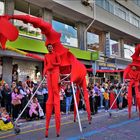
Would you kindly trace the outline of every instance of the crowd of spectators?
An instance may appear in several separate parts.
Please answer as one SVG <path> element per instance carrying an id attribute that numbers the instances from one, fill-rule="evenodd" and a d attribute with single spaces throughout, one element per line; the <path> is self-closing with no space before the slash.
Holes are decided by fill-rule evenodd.
<path id="1" fill-rule="evenodd" d="M 109 108 L 112 109 L 121 109 L 127 106 L 127 90 L 128 86 L 126 82 L 125 84 L 123 83 L 115 83 L 117 84 L 112 83 L 109 81 L 106 82 L 101 84 L 97 83 L 96 84 L 90 83 L 88 85 L 89 97 L 90 95 L 89 99 L 90 101 L 90 106 L 92 114 L 94 114 L 98 113 L 98 109 L 103 108 L 107 111 Z M 116 100 L 114 103 L 115 98 Z M 116 98 L 117 96 L 117 100 Z"/>
<path id="2" fill-rule="evenodd" d="M 19 81 L 18 83 L 14 82 L 13 81 L 11 86 L 10 87 L 7 83 L 3 82 L 0 83 L 0 108 L 5 108 L 7 112 L 11 117 L 13 121 L 15 120 L 24 108 L 31 97 L 36 90 L 36 93 L 34 97 L 31 101 L 28 106 L 23 113 L 21 117 L 22 118 L 29 120 L 41 118 L 43 118 L 45 113 L 45 104 L 47 100 L 48 95 L 48 91 L 46 83 L 43 83 L 37 92 L 36 89 L 38 86 L 38 84 L 36 84 L 31 81 L 27 80 L 28 81 Z"/>
<path id="3" fill-rule="evenodd" d="M 0 108 L 4 108 L 9 115 L 12 119 L 14 121 L 18 116 L 24 108 L 31 97 L 35 91 L 36 91 L 36 95 L 34 97 L 31 101 L 28 106 L 25 110 L 21 117 L 27 120 L 32 120 L 42 118 L 44 118 L 46 110 L 45 107 L 46 102 L 48 97 L 48 93 L 47 84 L 43 83 L 39 89 L 37 91 L 35 90 L 37 89 L 39 83 L 37 84 L 33 83 L 28 77 L 26 81 L 19 81 L 18 83 L 14 82 L 10 86 L 6 83 L 2 81 L 0 84 Z M 127 83 L 124 84 L 120 83 L 115 83 L 117 84 L 112 83 L 108 80 L 107 82 L 101 84 L 97 83 L 96 84 L 90 83 L 88 84 L 87 88 L 89 95 L 91 114 L 93 115 L 97 113 L 99 109 L 104 109 L 106 112 L 111 106 L 111 109 L 122 109 L 127 106 Z M 60 99 L 61 111 L 62 113 L 67 115 L 72 111 L 73 111 L 74 106 L 74 102 L 73 97 L 72 88 L 70 84 L 66 83 L 67 84 L 61 84 L 60 91 Z M 81 89 L 80 92 L 81 90 L 80 98 L 79 109 L 84 109 L 84 111 L 86 107 L 84 103 L 83 94 Z M 114 101 L 116 97 L 118 97 L 116 101 L 114 102 Z M 77 88 L 75 85 L 75 93 Z M 114 103 L 112 106 L 113 101 Z"/>

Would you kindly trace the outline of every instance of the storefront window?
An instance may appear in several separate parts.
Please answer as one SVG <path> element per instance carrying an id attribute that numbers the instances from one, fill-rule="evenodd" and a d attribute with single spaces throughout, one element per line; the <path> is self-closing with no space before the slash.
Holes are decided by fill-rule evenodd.
<path id="1" fill-rule="evenodd" d="M 19 5 L 19 3 L 17 0 L 15 3 L 15 7 L 14 14 L 19 15 L 26 15 L 28 14 L 34 17 L 41 17 L 42 13 L 42 12 L 41 8 L 34 5 L 28 3 L 24 1 L 22 1 Z M 19 33 L 22 35 L 29 36 L 35 38 L 42 39 L 42 37 L 41 30 L 38 28 L 34 28 L 30 23 L 26 24 L 19 20 L 14 20 L 14 22 L 15 26 L 19 29 Z"/>
<path id="2" fill-rule="evenodd" d="M 68 25 L 54 20 L 53 19 L 52 24 L 54 29 L 58 32 L 62 33 L 61 38 L 61 42 L 65 45 L 67 45 L 73 47 L 78 47 L 77 31 L 77 30 L 71 26 Z"/>
<path id="3" fill-rule="evenodd" d="M 133 59 L 131 57 L 133 54 L 135 50 L 135 47 L 127 44 L 124 44 L 124 58 L 131 59 Z"/>
<path id="4" fill-rule="evenodd" d="M 30 61 L 26 62 L 28 61 L 15 59 L 13 61 L 13 71 L 12 80 L 16 82 L 17 81 L 25 81 L 27 76 L 29 76 L 32 81 L 37 82 L 41 80 L 41 71 L 42 71 L 40 67 L 41 63 L 40 65 L 40 62 Z"/>
<path id="5" fill-rule="evenodd" d="M 111 49 L 110 47 L 111 53 L 111 55 L 116 56 L 120 56 L 120 55 L 119 51 L 120 53 L 119 44 L 118 42 L 114 40 L 110 40 L 110 45 Z"/>
<path id="6" fill-rule="evenodd" d="M 4 13 L 4 1 L 2 0 L 0 0 L 0 15 L 3 15 Z"/>
<path id="7" fill-rule="evenodd" d="M 88 32 L 87 35 L 87 39 L 88 49 L 93 49 L 93 50 L 98 48 L 99 46 L 99 35 L 96 35 L 98 34 Z"/>

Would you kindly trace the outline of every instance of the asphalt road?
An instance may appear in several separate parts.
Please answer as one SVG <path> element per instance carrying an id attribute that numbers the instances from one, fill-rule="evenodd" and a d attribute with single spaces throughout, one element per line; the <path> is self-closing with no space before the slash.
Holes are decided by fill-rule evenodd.
<path id="1" fill-rule="evenodd" d="M 113 111 L 112 113 L 112 117 L 110 118 L 108 113 L 107 113 L 103 111 L 100 112 L 96 115 L 92 116 L 92 122 L 90 126 L 87 121 L 86 112 L 81 112 L 80 115 L 82 125 L 83 133 L 81 133 L 79 129 L 78 122 L 74 123 L 73 120 L 73 113 L 68 116 L 62 115 L 61 122 L 61 133 L 59 138 L 56 137 L 55 128 L 55 122 L 54 117 L 52 117 L 49 132 L 49 137 L 46 139 L 45 136 L 45 120 L 43 120 L 28 122 L 20 123 L 20 127 L 21 131 L 19 135 L 15 135 L 14 130 L 4 132 L 0 131 L 0 140 L 49 140 L 78 140 L 82 139 L 89 140 L 140 140 L 140 121 L 138 117 L 138 115 L 134 107 L 132 113 L 132 118 L 128 120 L 128 114 L 127 109 L 122 110 L 118 111 Z"/>

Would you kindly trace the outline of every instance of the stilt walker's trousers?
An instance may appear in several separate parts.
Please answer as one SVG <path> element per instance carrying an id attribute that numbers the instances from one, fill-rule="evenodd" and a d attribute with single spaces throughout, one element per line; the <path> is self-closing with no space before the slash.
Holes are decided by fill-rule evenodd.
<path id="1" fill-rule="evenodd" d="M 48 92 L 48 99 L 46 103 L 46 134 L 48 137 L 48 131 L 51 117 L 53 109 L 54 107 L 55 115 L 56 130 L 56 134 L 60 134 L 60 101 L 59 88 L 58 84 L 59 80 L 59 70 L 57 69 L 55 70 L 54 70 L 47 72 L 47 76 Z"/>

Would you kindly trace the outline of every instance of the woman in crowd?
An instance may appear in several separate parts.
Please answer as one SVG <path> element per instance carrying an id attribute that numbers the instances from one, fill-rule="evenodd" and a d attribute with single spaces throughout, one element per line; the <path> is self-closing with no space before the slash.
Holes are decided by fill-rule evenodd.
<path id="1" fill-rule="evenodd" d="M 117 109 L 117 101 L 115 101 L 116 95 L 116 90 L 114 86 L 111 86 L 110 89 L 110 108 L 112 106 L 111 110 L 112 109 Z M 113 103 L 113 107 L 112 105 Z"/>
<path id="2" fill-rule="evenodd" d="M 10 86 L 6 83 L 5 84 L 3 90 L 2 94 L 3 93 L 2 95 L 4 99 L 4 102 L 5 106 L 3 107 L 6 107 L 6 111 L 10 114 L 8 115 L 11 115 L 11 90 Z"/>
<path id="3" fill-rule="evenodd" d="M 30 114 L 31 119 L 38 118 L 39 118 L 39 103 L 36 97 L 33 97 L 33 98 L 30 105 L 29 116 Z"/>
<path id="4" fill-rule="evenodd" d="M 67 116 L 70 111 L 71 104 L 72 100 L 72 94 L 73 94 L 71 85 L 69 83 L 66 87 L 65 91 L 66 101 L 66 114 Z"/>
<path id="5" fill-rule="evenodd" d="M 65 96 L 65 92 L 63 87 L 60 87 L 60 109 L 63 115 L 63 113 L 64 113 L 66 109 L 65 108 L 65 102 L 64 98 Z"/>
<path id="6" fill-rule="evenodd" d="M 23 96 L 19 93 L 19 90 L 16 86 L 13 90 L 12 95 L 12 103 L 11 101 L 12 105 L 12 110 L 13 120 L 15 120 L 18 116 L 19 112 L 20 114 L 21 104 L 21 100 Z"/>

